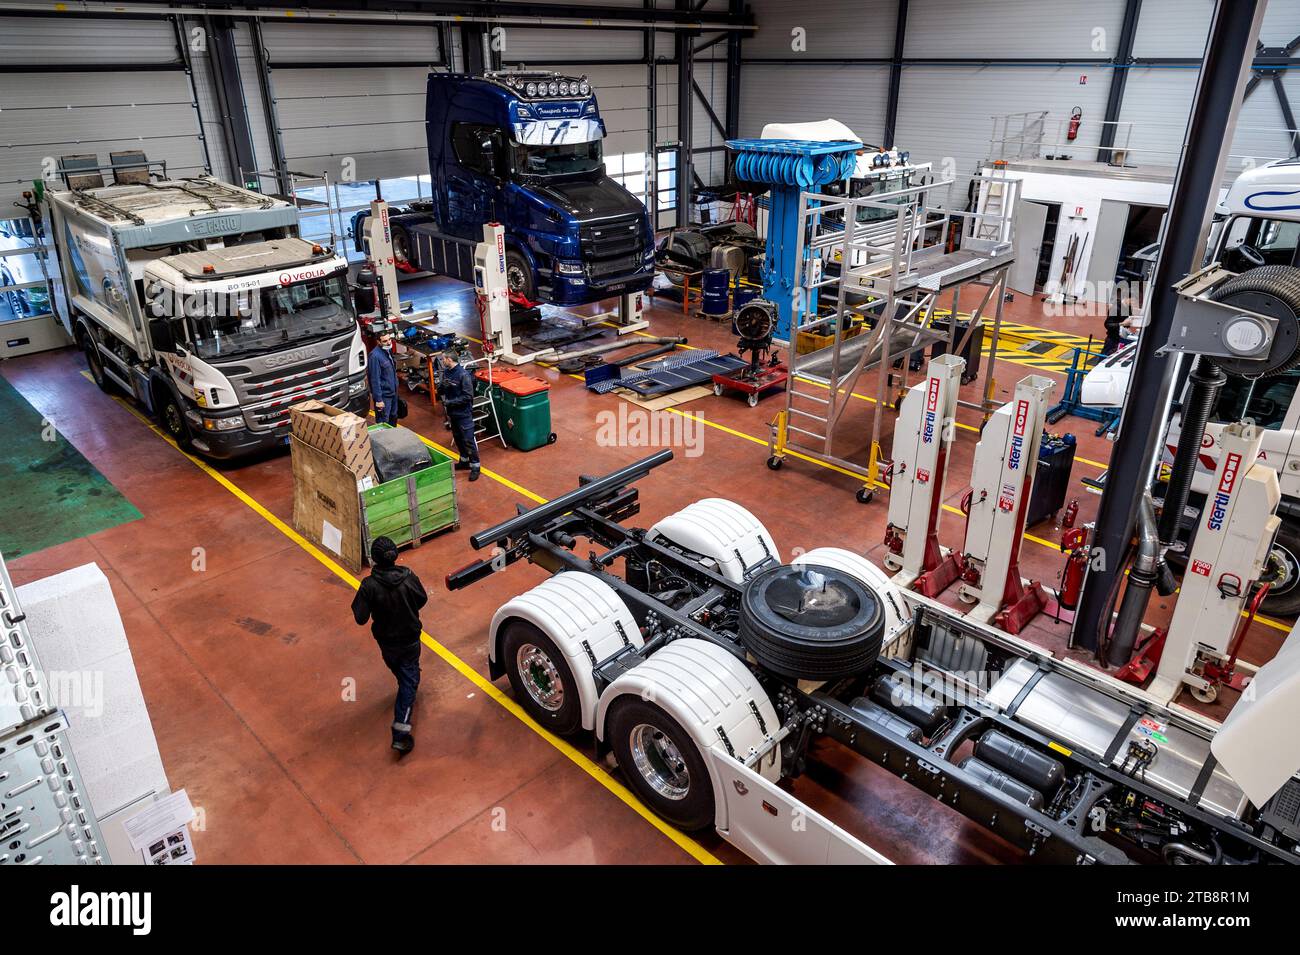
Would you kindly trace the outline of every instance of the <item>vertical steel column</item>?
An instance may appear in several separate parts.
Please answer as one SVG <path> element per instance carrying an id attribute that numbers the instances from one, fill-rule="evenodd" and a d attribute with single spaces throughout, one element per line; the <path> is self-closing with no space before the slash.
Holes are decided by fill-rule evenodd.
<path id="1" fill-rule="evenodd" d="M 1095 651 L 1110 624 L 1110 613 L 1123 569 L 1138 505 L 1151 480 L 1168 411 L 1177 361 L 1156 352 L 1169 340 L 1177 298 L 1171 286 L 1200 264 L 1226 161 L 1244 84 L 1250 69 L 1265 4 L 1259 0 L 1217 0 L 1187 131 L 1186 144 L 1173 189 L 1160 254 L 1153 276 L 1146 328 L 1142 329 L 1125 412 L 1113 451 L 1092 540 L 1093 558 L 1084 583 L 1069 646 Z"/>
<path id="2" fill-rule="evenodd" d="M 909 0 L 897 0 L 896 9 L 896 24 L 895 39 L 891 63 L 883 142 L 879 145 L 886 149 L 892 149 L 895 144 L 898 108 L 901 89 L 901 81 Z"/>
<path id="3" fill-rule="evenodd" d="M 725 138 L 734 139 L 739 137 L 741 52 L 742 32 L 734 30 L 727 35 L 727 65 L 725 118 Z M 729 0 L 729 13 L 735 17 L 744 14 L 744 0 Z M 899 0 L 905 4 L 906 0 Z"/>
<path id="4" fill-rule="evenodd" d="M 1100 138 L 1097 161 L 1109 163 L 1115 140 L 1118 120 L 1121 113 L 1124 94 L 1130 66 L 1133 61 L 1133 52 L 1142 0 L 1126 0 L 1116 53 L 1112 61 L 1111 77 L 1107 103 Z"/>
<path id="5" fill-rule="evenodd" d="M 693 62 L 693 34 L 685 29 L 678 29 L 674 34 L 678 72 L 677 106 L 678 118 L 678 154 L 676 176 L 676 224 L 678 228 L 688 226 L 693 175 L 692 150 Z M 692 8 L 689 0 L 677 0 L 677 9 L 689 12 Z"/>
<path id="6" fill-rule="evenodd" d="M 183 20 L 180 16 L 172 16 L 168 18 L 172 23 L 177 45 L 177 52 L 184 65 L 191 92 L 192 101 L 198 126 L 198 136 L 203 148 L 205 168 L 210 175 L 214 173 L 209 145 L 203 124 L 203 117 L 198 100 L 197 88 L 193 72 L 193 65 L 188 36 Z"/>
<path id="7" fill-rule="evenodd" d="M 289 194 L 290 184 L 281 128 L 279 121 L 271 74 L 271 68 L 263 37 L 261 21 L 254 18 L 250 23 L 249 27 L 258 68 L 259 89 L 261 95 L 268 136 L 272 148 L 277 187 L 280 195 L 293 200 Z"/>
<path id="8" fill-rule="evenodd" d="M 204 17 L 209 43 L 209 60 L 227 141 L 228 155 L 244 185 L 248 178 L 258 167 L 240 76 L 234 33 L 234 21 L 228 17 Z"/>

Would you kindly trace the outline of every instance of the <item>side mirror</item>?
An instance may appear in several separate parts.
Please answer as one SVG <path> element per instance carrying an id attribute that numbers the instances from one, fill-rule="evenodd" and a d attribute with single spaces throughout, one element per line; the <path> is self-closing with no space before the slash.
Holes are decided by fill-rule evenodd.
<path id="1" fill-rule="evenodd" d="M 155 318 L 148 323 L 150 339 L 155 352 L 174 352 L 176 348 L 176 342 L 173 327 L 171 321 L 165 318 Z"/>
<path id="2" fill-rule="evenodd" d="M 494 144 L 490 139 L 480 142 L 480 148 L 484 172 L 496 178 L 500 178 L 497 166 L 497 156 Z"/>

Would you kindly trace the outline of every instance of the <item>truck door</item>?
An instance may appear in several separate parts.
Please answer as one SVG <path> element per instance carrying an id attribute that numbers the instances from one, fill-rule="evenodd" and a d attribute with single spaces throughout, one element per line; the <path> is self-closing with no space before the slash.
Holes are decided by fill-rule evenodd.
<path id="1" fill-rule="evenodd" d="M 496 218 L 496 194 L 498 187 L 498 171 L 500 167 L 502 138 L 499 129 L 490 125 L 458 121 L 451 124 L 451 155 L 446 166 L 445 183 L 447 214 L 443 227 L 447 233 L 464 239 L 481 239 L 483 224 Z"/>

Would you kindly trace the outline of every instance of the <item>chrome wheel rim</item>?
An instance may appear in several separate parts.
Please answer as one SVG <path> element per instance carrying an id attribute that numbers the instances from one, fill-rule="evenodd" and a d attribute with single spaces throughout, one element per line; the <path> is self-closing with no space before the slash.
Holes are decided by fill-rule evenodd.
<path id="1" fill-rule="evenodd" d="M 629 744 L 634 764 L 638 772 L 657 794 L 669 800 L 679 801 L 687 797 L 690 787 L 690 774 L 682 755 L 673 742 L 660 728 L 644 723 L 634 727 L 630 734 Z"/>
<path id="2" fill-rule="evenodd" d="M 516 659 L 517 671 L 528 694 L 538 705 L 549 712 L 556 712 L 563 706 L 565 695 L 563 682 L 554 663 L 546 652 L 533 644 L 525 643 L 518 648 Z"/>
<path id="3" fill-rule="evenodd" d="M 1300 559 L 1288 548 L 1275 542 L 1272 549 L 1273 554 L 1284 571 L 1284 575 L 1270 586 L 1270 596 L 1279 596 L 1287 593 L 1294 589 L 1300 576 Z"/>
<path id="4" fill-rule="evenodd" d="M 506 272 L 509 291 L 522 292 L 526 289 L 526 278 L 523 267 L 513 263 L 508 266 Z"/>
<path id="5" fill-rule="evenodd" d="M 173 436 L 177 436 L 181 434 L 183 427 L 181 416 L 179 410 L 174 403 L 170 403 L 165 406 L 164 412 L 165 424 L 168 430 Z"/>

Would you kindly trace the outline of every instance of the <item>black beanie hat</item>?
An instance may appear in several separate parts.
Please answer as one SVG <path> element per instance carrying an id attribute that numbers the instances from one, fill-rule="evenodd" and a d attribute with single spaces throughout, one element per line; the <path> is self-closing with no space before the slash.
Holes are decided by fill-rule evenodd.
<path id="1" fill-rule="evenodd" d="M 372 544 L 370 550 L 371 559 L 375 566 L 383 568 L 393 566 L 397 560 L 398 549 L 395 543 L 389 538 L 384 535 L 375 539 Z"/>

